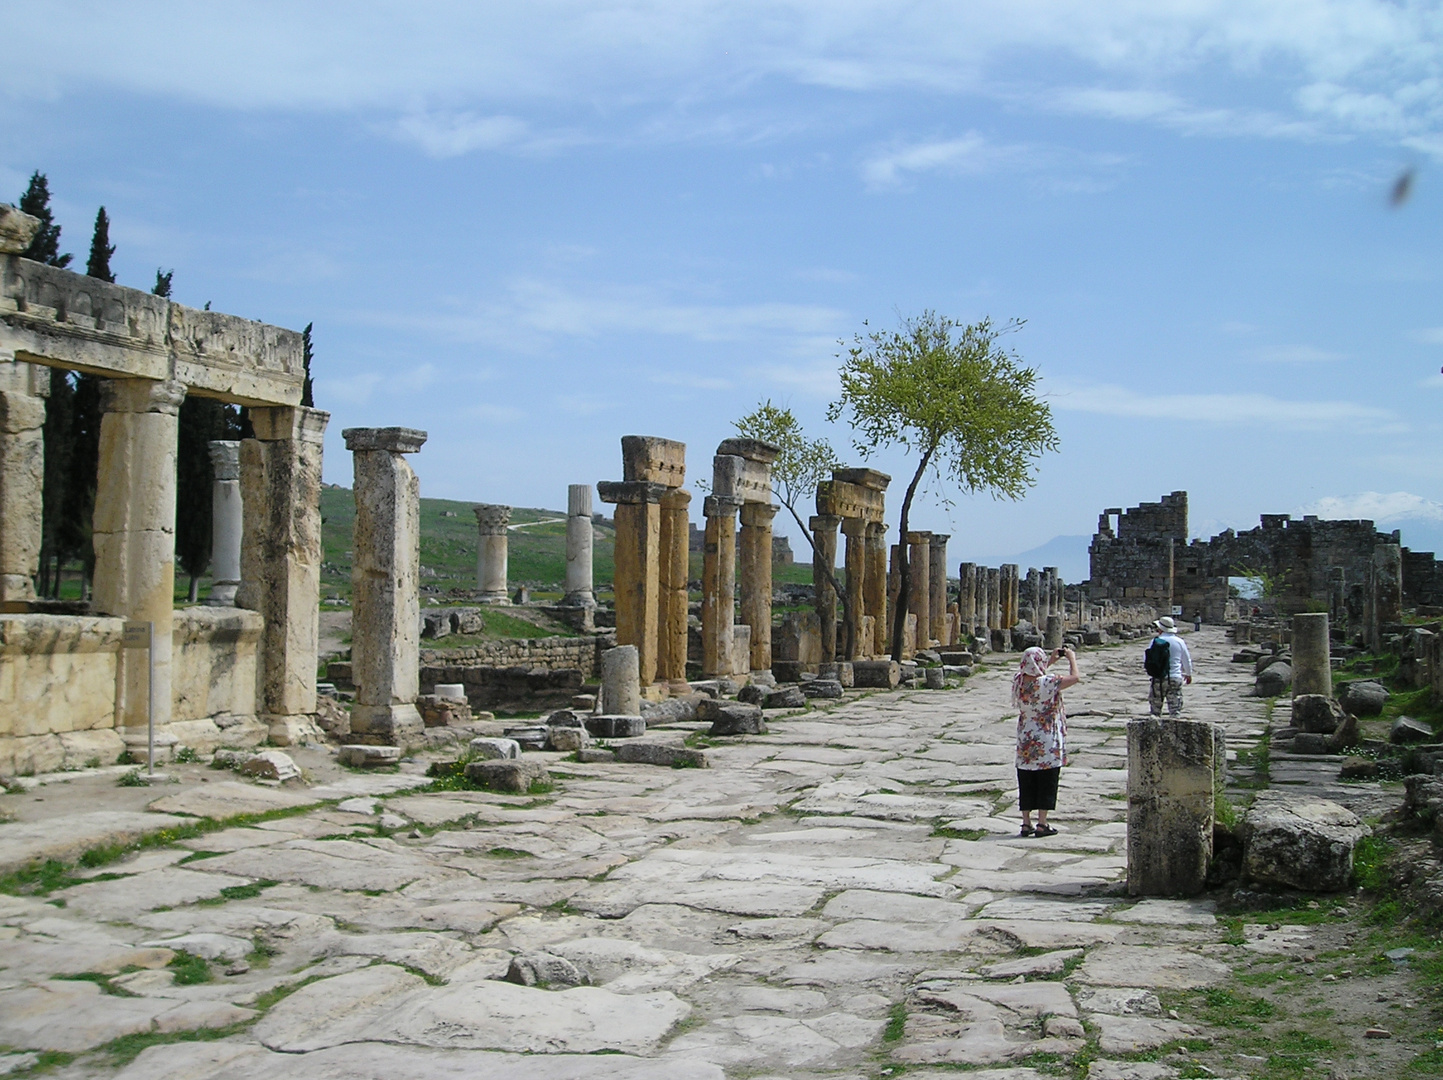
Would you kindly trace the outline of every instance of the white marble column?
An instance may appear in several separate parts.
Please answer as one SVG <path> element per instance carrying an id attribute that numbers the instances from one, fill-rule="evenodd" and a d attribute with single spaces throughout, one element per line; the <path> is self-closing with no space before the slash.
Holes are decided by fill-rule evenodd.
<path id="1" fill-rule="evenodd" d="M 565 593 L 561 602 L 562 606 L 591 608 L 596 606 L 593 581 L 593 556 L 592 487 L 587 484 L 568 485 L 568 512 L 566 540 Z"/>
<path id="2" fill-rule="evenodd" d="M 419 581 L 420 569 L 419 480 L 403 455 L 417 452 L 428 438 L 425 432 L 404 428 L 353 428 L 342 432 L 347 448 L 353 453 L 356 514 L 353 539 L 352 584 L 352 664 L 356 695 L 350 724 L 357 741 L 404 746 L 420 743 L 425 726 L 414 703 L 419 690 Z"/>
<path id="3" fill-rule="evenodd" d="M 240 564 L 243 522 L 243 506 L 240 488 L 240 441 L 215 440 L 208 443 L 213 470 L 212 505 L 212 546 L 211 565 L 212 585 L 206 605 L 233 607 L 241 578 Z"/>
<path id="4" fill-rule="evenodd" d="M 501 505 L 482 504 L 474 507 L 478 530 L 478 603 L 508 605 L 510 601 L 508 590 L 508 529 L 512 507 Z"/>

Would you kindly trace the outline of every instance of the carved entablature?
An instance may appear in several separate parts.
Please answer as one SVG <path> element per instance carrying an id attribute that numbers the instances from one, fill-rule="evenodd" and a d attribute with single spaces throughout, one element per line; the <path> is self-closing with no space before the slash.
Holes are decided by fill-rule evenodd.
<path id="1" fill-rule="evenodd" d="M 188 392 L 252 406 L 295 406 L 300 402 L 304 376 L 302 334 L 227 314 L 190 309 L 161 297 L 11 255 L 0 255 L 0 353 L 13 353 L 18 360 L 84 371 L 112 378 L 174 379 L 185 384 Z"/>
<path id="2" fill-rule="evenodd" d="M 748 503 L 770 504 L 772 499 L 770 465 L 735 454 L 718 453 L 714 458 L 713 487 L 717 494 L 737 497 Z M 728 440 L 723 447 L 736 440 Z"/>
<path id="3" fill-rule="evenodd" d="M 622 440 L 623 482 L 660 484 L 670 488 L 681 487 L 685 481 L 685 444 L 677 441 L 647 436 L 624 436 Z"/>
<path id="4" fill-rule="evenodd" d="M 816 509 L 819 514 L 837 516 L 843 518 L 857 518 L 867 522 L 881 522 L 885 511 L 885 497 L 882 491 L 837 479 L 818 483 L 816 498 Z"/>

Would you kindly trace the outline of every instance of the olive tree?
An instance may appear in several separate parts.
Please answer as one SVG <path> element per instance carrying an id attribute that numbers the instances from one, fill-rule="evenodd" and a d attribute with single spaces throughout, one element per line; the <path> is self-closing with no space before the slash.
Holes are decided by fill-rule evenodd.
<path id="1" fill-rule="evenodd" d="M 816 541 L 807 521 L 802 517 L 798 507 L 814 496 L 819 484 L 831 478 L 832 470 L 840 465 L 836 452 L 826 439 L 809 439 L 790 408 L 775 406 L 769 398 L 751 412 L 733 423 L 734 430 L 743 437 L 758 439 L 779 447 L 779 452 L 771 468 L 772 486 L 779 503 L 788 510 L 812 550 L 812 566 L 819 566 L 842 606 L 844 626 L 848 635 L 852 633 L 849 595 L 834 575 L 833 568 L 818 558 Z M 849 656 L 852 643 L 848 637 L 843 645 Z"/>
<path id="2" fill-rule="evenodd" d="M 997 326 L 989 319 L 966 325 L 931 311 L 904 320 L 898 330 L 858 333 L 846 350 L 840 373 L 841 395 L 828 409 L 828 420 L 845 420 L 853 428 L 855 449 L 865 458 L 885 447 L 900 446 L 917 461 L 901 505 L 897 553 L 899 590 L 893 614 L 892 657 L 900 660 L 911 586 L 907 538 L 910 511 L 920 483 L 929 473 L 942 485 L 956 485 L 963 491 L 1017 499 L 1035 482 L 1034 465 L 1044 452 L 1058 449 L 1049 406 L 1035 395 L 1038 374 L 998 341 L 1025 325 L 1018 319 Z"/>

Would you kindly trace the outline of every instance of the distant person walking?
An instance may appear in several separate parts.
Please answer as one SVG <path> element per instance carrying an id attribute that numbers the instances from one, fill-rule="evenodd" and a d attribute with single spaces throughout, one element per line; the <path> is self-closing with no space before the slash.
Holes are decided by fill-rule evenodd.
<path id="1" fill-rule="evenodd" d="M 1154 623 L 1158 632 L 1145 654 L 1144 665 L 1150 679 L 1149 704 L 1151 716 L 1160 716 L 1165 701 L 1170 717 L 1180 716 L 1183 706 L 1182 687 L 1192 682 L 1193 666 L 1188 646 L 1177 633 L 1174 619 L 1165 616 Z"/>
<path id="2" fill-rule="evenodd" d="M 1047 824 L 1047 813 L 1055 808 L 1061 768 L 1066 765 L 1066 720 L 1061 691 L 1080 681 L 1076 658 L 1072 648 L 1057 649 L 1049 655 L 1042 648 L 1030 647 L 1022 653 L 1020 667 L 1012 681 L 1012 703 L 1019 711 L 1017 732 L 1016 765 L 1022 821 L 1020 836 L 1052 836 L 1058 831 Z M 1047 668 L 1065 656 L 1071 669 L 1066 676 L 1047 675 Z M 1032 826 L 1031 815 L 1035 810 L 1038 825 Z"/>

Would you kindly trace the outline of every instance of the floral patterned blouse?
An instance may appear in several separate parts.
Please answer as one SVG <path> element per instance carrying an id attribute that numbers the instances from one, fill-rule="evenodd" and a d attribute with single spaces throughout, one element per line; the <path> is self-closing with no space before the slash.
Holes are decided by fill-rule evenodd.
<path id="1" fill-rule="evenodd" d="M 1017 733 L 1016 768 L 1022 770 L 1047 770 L 1060 768 L 1068 764 L 1065 747 L 1066 719 L 1059 687 L 1060 677 L 1044 675 L 1037 678 L 1022 679 L 1019 689 L 1020 706 Z"/>

